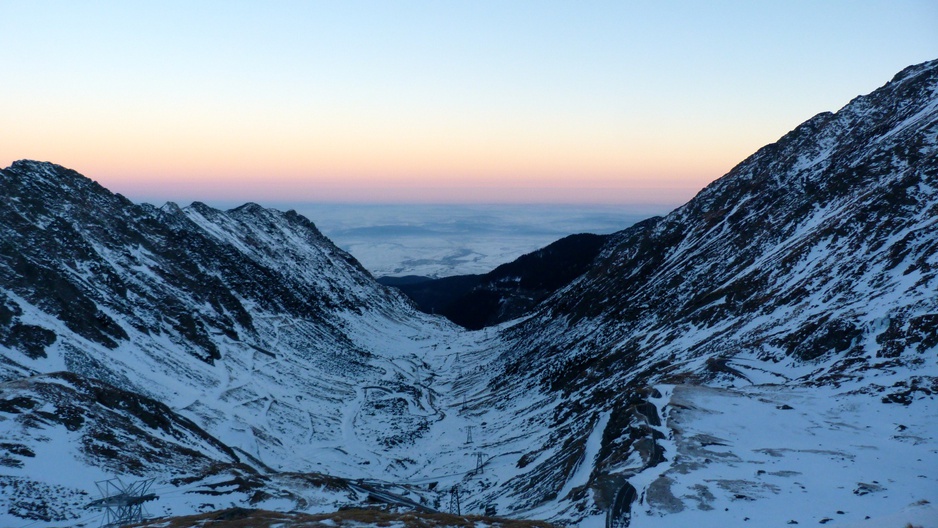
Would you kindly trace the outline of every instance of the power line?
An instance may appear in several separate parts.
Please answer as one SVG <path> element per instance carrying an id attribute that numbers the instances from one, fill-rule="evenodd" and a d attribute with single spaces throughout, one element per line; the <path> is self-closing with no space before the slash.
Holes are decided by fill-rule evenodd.
<path id="1" fill-rule="evenodd" d="M 75 519 L 67 520 L 67 521 L 71 526 L 86 525 L 90 524 L 102 518 L 104 514 L 103 513 L 95 514 L 85 517 L 79 517 Z M 20 526 L 16 528 L 27 528 L 41 522 L 50 522 L 43 519 L 37 519 Z"/>
<path id="2" fill-rule="evenodd" d="M 26 528 L 35 524 L 41 521 L 41 519 L 36 519 L 38 520 L 34 520 L 26 524 L 19 527 L 20 528 Z"/>

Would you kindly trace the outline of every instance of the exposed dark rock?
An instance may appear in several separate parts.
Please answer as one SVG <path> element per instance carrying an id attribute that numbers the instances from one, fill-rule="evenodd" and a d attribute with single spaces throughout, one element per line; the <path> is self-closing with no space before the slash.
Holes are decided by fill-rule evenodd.
<path id="1" fill-rule="evenodd" d="M 386 277 L 377 279 L 383 284 L 397 287 L 415 302 L 423 312 L 439 314 L 464 327 L 475 330 L 500 323 L 524 315 L 538 303 L 583 274 L 609 238 L 607 235 L 575 234 L 563 238 L 543 248 L 520 257 L 513 262 L 504 264 L 484 275 L 467 275 L 433 279 L 414 277 Z"/>

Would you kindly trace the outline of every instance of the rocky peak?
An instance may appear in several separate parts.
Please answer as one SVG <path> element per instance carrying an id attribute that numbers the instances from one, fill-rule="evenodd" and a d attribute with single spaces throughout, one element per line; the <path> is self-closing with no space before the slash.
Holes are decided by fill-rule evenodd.
<path id="1" fill-rule="evenodd" d="M 542 364 L 570 361 L 570 370 L 562 377 L 583 384 L 600 383 L 608 374 L 637 380 L 668 379 L 669 373 L 696 371 L 705 378 L 729 376 L 698 358 L 744 356 L 772 362 L 817 362 L 817 371 L 809 379 L 833 373 L 849 377 L 877 362 L 865 358 L 885 355 L 882 319 L 902 326 L 938 311 L 936 300 L 922 294 L 923 285 L 936 284 L 936 239 L 932 227 L 938 205 L 938 60 L 906 69 L 893 80 L 869 95 L 858 97 L 836 113 L 819 114 L 772 144 L 763 148 L 663 219 L 653 219 L 619 233 L 583 278 L 545 302 L 538 315 L 512 330 L 522 366 L 531 364 L 531 350 L 550 351 L 536 360 Z M 929 339 L 918 330 L 906 340 Z"/>

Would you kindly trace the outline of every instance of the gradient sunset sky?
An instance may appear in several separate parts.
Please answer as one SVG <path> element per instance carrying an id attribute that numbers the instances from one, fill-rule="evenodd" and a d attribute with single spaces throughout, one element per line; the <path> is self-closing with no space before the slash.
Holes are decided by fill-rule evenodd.
<path id="1" fill-rule="evenodd" d="M 22 158 L 51 161 L 74 169 L 135 200 L 299 202 L 681 203 L 753 152 L 820 111 L 835 111 L 857 95 L 872 91 L 905 66 L 938 57 L 938 1 L 728 1 L 644 2 L 620 1 L 286 1 L 264 2 L 214 1 L 0 1 L 0 167 Z"/>

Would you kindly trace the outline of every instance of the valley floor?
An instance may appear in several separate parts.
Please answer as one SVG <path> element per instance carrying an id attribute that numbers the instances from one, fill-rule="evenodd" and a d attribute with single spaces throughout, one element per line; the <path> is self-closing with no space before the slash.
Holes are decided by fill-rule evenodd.
<path id="1" fill-rule="evenodd" d="M 600 411 L 582 436 L 582 456 L 566 473 L 556 499 L 540 503 L 525 491 L 537 484 L 532 468 L 561 457 L 559 442 L 551 442 L 546 424 L 560 400 L 534 387 L 514 387 L 509 393 L 492 391 L 486 373 L 503 349 L 495 333 L 457 331 L 443 323 L 431 332 L 412 332 L 405 327 L 365 328 L 354 339 L 365 348 L 383 351 L 371 364 L 379 374 L 361 382 L 342 405 L 335 435 L 322 437 L 301 432 L 306 441 L 286 448 L 295 458 L 274 459 L 275 450 L 258 450 L 257 437 L 246 435 L 240 449 L 275 469 L 265 477 L 267 496 L 258 502 L 251 490 L 240 491 L 238 482 L 223 474 L 183 485 L 169 473 L 156 479 L 152 489 L 160 498 L 145 505 L 151 515 L 170 516 L 237 506 L 284 511 L 331 512 L 377 492 L 447 513 L 457 493 L 463 514 L 488 512 L 515 518 L 566 520 L 582 527 L 625 526 L 625 515 L 615 519 L 576 498 L 574 491 L 590 484 L 610 414 Z M 932 398 L 920 398 L 907 405 L 882 403 L 876 395 L 828 387 L 765 384 L 729 388 L 684 385 L 656 387 L 662 396 L 647 400 L 657 408 L 664 461 L 645 470 L 640 458 L 631 457 L 620 469 L 635 489 L 637 500 L 631 504 L 630 525 L 634 528 L 680 526 L 708 527 L 819 524 L 849 527 L 896 526 L 938 526 L 938 408 Z M 101 512 L 83 508 L 97 497 L 93 482 L 115 476 L 86 463 L 80 455 L 61 457 L 78 443 L 74 432 L 48 428 L 23 467 L 5 467 L 1 476 L 0 525 L 16 527 L 28 524 L 24 508 L 37 496 L 61 496 L 40 507 L 51 507 L 72 526 L 97 526 Z M 260 402 L 250 427 L 275 431 L 289 425 L 269 409 L 282 397 L 275 388 L 247 378 L 226 380 L 192 401 L 213 398 L 224 408 L 224 395 L 252 385 Z M 26 384 L 4 383 L 4 398 L 14 398 Z M 185 415 L 189 400 L 180 397 L 175 406 Z M 263 353 L 253 359 L 277 364 Z M 231 413 L 244 402 L 233 397 Z"/>

